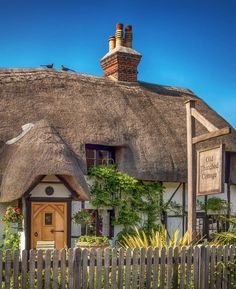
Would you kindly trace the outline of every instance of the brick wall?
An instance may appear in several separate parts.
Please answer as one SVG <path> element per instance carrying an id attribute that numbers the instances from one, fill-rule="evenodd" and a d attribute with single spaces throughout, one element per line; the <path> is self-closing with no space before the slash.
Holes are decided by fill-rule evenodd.
<path id="1" fill-rule="evenodd" d="M 104 75 L 107 76 L 111 76 L 120 81 L 134 82 L 137 81 L 137 73 L 138 75 L 137 67 L 140 61 L 141 57 L 142 56 L 125 53 L 118 52 L 108 57 L 107 58 L 102 60 L 101 64 L 104 71 Z"/>

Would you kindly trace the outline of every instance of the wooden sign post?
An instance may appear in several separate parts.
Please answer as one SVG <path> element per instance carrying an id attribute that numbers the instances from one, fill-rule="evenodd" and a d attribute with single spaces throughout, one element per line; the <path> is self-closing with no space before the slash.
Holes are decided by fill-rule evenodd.
<path id="1" fill-rule="evenodd" d="M 185 102 L 186 108 L 186 114 L 187 136 L 187 159 L 188 171 L 187 175 L 188 179 L 188 220 L 187 229 L 189 233 L 189 244 L 193 241 L 196 236 L 196 200 L 197 178 L 196 150 L 195 145 L 200 142 L 220 136 L 224 135 L 229 134 L 231 130 L 229 126 L 222 129 L 219 129 L 210 122 L 195 109 L 195 100 L 189 100 Z M 195 136 L 195 122 L 197 120 L 210 132 L 199 136 Z M 210 191 L 214 190 L 214 194 L 216 192 L 215 188 L 211 188 L 211 184 L 215 184 L 213 182 L 208 186 L 208 190 Z M 203 191 L 204 195 L 209 194 Z M 222 177 L 222 171 L 221 174 Z"/>

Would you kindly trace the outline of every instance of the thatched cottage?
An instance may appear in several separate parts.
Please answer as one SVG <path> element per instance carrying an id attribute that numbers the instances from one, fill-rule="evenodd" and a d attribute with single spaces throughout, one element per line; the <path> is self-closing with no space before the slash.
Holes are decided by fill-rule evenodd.
<path id="1" fill-rule="evenodd" d="M 0 206 L 2 213 L 9 204 L 17 204 L 22 207 L 24 214 L 24 230 L 22 236 L 22 247 L 34 248 L 38 240 L 55 240 L 57 248 L 62 248 L 66 243 L 69 247 L 81 233 L 80 227 L 74 225 L 71 219 L 72 215 L 82 207 L 89 208 L 89 193 L 86 177 L 88 166 L 103 163 L 112 158 L 121 170 L 141 180 L 154 181 L 162 181 L 166 188 L 165 198 L 175 200 L 183 206 L 183 215 L 174 216 L 166 214 L 167 228 L 171 231 L 173 227 L 179 227 L 183 233 L 186 229 L 186 207 L 187 185 L 186 123 L 185 100 L 196 99 L 196 109 L 217 127 L 222 128 L 230 125 L 203 101 L 188 89 L 159 85 L 137 80 L 137 68 L 142 56 L 132 48 L 132 26 L 127 26 L 123 37 L 123 25 L 118 24 L 115 37 L 109 38 L 109 51 L 101 60 L 101 65 L 104 71 L 103 77 L 80 74 L 68 71 L 61 71 L 48 68 L 24 69 L 0 69 Z M 205 142 L 201 146 L 219 143 L 224 143 L 226 147 L 225 192 L 218 196 L 236 204 L 236 133 L 233 127 L 231 134 Z M 104 210 L 100 213 L 102 217 L 102 231 L 104 235 L 116 234 L 119 227 L 112 230 L 110 221 L 114 211 Z M 214 218 L 206 217 L 203 212 L 198 212 L 198 229 L 214 229 Z M 197 125 L 197 134 L 205 133 L 205 129 L 201 125 Z"/>

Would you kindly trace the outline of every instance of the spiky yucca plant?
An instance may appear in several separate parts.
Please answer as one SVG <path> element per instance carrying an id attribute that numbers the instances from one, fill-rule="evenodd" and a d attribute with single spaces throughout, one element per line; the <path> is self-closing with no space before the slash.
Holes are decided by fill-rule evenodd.
<path id="1" fill-rule="evenodd" d="M 155 248 L 156 247 L 160 248 L 164 247 L 168 248 L 169 247 L 178 247 L 180 248 L 188 244 L 188 232 L 185 233 L 183 237 L 179 238 L 179 229 L 176 229 L 172 235 L 172 236 L 168 237 L 167 231 L 165 227 L 160 225 L 160 229 L 156 231 L 152 230 L 151 234 L 147 235 L 144 230 L 139 230 L 136 226 L 135 229 L 135 235 L 131 234 L 133 235 L 127 234 L 125 237 L 124 235 L 122 241 L 120 242 L 121 246 L 125 247 L 126 248 L 146 248 L 151 247 Z"/>

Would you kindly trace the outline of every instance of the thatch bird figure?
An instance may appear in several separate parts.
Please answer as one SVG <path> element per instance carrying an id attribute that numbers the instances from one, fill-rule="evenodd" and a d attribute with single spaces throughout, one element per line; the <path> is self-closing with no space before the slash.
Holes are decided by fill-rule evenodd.
<path id="1" fill-rule="evenodd" d="M 51 63 L 53 64 L 41 65 L 39 66 L 44 67 L 51 69 L 53 69 L 53 65 L 55 64 Z"/>
<path id="2" fill-rule="evenodd" d="M 73 70 L 68 68 L 63 65 L 61 65 L 61 70 L 66 71 L 77 72 Z"/>

